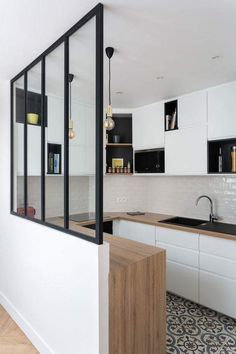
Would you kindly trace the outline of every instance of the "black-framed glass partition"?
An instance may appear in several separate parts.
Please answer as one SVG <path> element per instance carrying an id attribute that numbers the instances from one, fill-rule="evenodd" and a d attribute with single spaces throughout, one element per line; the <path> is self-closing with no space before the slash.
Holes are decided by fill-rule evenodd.
<path id="1" fill-rule="evenodd" d="M 11 80 L 11 213 L 18 216 L 49 226 L 98 244 L 103 243 L 103 230 L 102 226 L 103 216 L 103 6 L 99 4 L 93 9 L 32 63 Z M 96 232 L 94 237 L 82 227 L 84 221 L 94 219 Z"/>

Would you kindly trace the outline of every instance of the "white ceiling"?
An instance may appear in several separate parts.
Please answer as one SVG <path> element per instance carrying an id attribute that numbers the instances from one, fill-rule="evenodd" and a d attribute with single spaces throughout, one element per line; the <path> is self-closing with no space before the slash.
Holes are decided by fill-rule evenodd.
<path id="1" fill-rule="evenodd" d="M 109 45 L 114 46 L 115 52 L 112 61 L 112 77 L 113 105 L 117 107 L 135 107 L 196 90 L 236 79 L 236 46 L 235 42 L 236 24 L 236 0 L 148 0 L 144 1 L 130 0 L 104 0 L 105 10 L 105 46 Z M 0 0 L 0 41 L 1 45 L 0 72 L 0 77 L 10 79 L 29 63 L 94 6 L 97 1 L 87 0 Z M 220 55 L 220 59 L 212 60 L 211 57 Z M 115 91 L 123 91 L 123 95 L 117 95 Z M 105 73 L 107 73 L 107 60 L 105 60 Z M 157 76 L 164 76 L 164 79 L 156 80 Z"/>

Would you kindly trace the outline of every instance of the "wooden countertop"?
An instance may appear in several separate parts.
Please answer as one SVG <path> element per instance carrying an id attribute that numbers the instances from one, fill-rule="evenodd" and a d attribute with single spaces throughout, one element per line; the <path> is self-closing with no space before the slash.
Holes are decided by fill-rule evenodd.
<path id="1" fill-rule="evenodd" d="M 236 241 L 236 235 L 214 232 L 195 228 L 187 227 L 179 225 L 174 225 L 162 223 L 159 221 L 173 217 L 173 215 L 162 214 L 156 213 L 145 213 L 145 215 L 131 216 L 124 212 L 105 212 L 104 215 L 104 222 L 106 221 L 119 220 L 123 220 L 141 223 L 166 228 L 188 232 L 198 234 L 214 237 L 222 238 L 230 240 Z M 89 225 L 94 224 L 95 220 L 90 220 L 88 221 L 80 222 L 76 222 L 70 221 L 70 228 L 75 231 L 83 233 L 94 238 L 95 234 L 94 230 L 83 227 Z M 50 221 L 54 224 L 61 226 L 63 226 L 63 218 L 51 218 Z M 107 242 L 111 243 L 113 239 L 111 239 L 109 234 L 104 233 L 104 240 L 108 239 Z M 123 242 L 126 240 L 122 238 Z"/>
<path id="2" fill-rule="evenodd" d="M 179 225 L 160 223 L 160 221 L 173 217 L 173 215 L 160 214 L 156 213 L 145 213 L 145 215 L 131 216 L 126 213 L 109 213 L 110 217 L 114 216 L 113 217 L 113 219 L 119 219 L 136 222 L 152 225 L 160 227 L 178 230 L 198 234 L 209 236 L 222 238 L 236 241 L 236 235 L 227 234 L 223 233 L 209 231 L 195 228 L 187 227 Z"/>
<path id="3" fill-rule="evenodd" d="M 163 249 L 156 247 L 151 246 L 138 242 L 119 237 L 116 237 L 106 233 L 104 233 L 104 240 L 110 244 L 110 271 L 113 272 L 127 267 L 132 264 L 143 260 L 154 255 L 165 252 Z M 94 221 L 89 220 L 91 221 L 77 223 L 79 222 L 70 221 L 70 229 L 75 231 L 80 232 L 90 237 L 95 237 L 95 231 L 84 226 L 94 224 Z M 54 225 L 63 226 L 63 218 L 50 218 L 48 221 Z M 120 218 L 120 214 L 115 216 L 114 213 L 109 213 L 109 218 L 105 216 L 103 221 L 109 221 Z"/>

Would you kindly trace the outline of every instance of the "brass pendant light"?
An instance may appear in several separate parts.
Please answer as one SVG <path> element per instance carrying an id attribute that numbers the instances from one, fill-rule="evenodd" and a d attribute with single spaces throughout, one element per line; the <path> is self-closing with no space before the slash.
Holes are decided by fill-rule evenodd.
<path id="1" fill-rule="evenodd" d="M 112 118 L 112 114 L 111 97 L 111 71 L 110 60 L 112 57 L 114 52 L 114 48 L 112 47 L 107 47 L 106 50 L 106 54 L 109 60 L 109 103 L 107 109 L 105 122 L 104 120 L 104 128 L 109 131 L 113 129 L 115 127 L 115 123 L 113 119 Z"/>
<path id="2" fill-rule="evenodd" d="M 69 74 L 69 124 L 68 135 L 69 139 L 71 139 L 75 138 L 75 132 L 73 128 L 73 122 L 71 114 L 72 110 L 72 101 L 71 88 L 71 84 L 74 78 L 74 76 L 73 74 Z"/>

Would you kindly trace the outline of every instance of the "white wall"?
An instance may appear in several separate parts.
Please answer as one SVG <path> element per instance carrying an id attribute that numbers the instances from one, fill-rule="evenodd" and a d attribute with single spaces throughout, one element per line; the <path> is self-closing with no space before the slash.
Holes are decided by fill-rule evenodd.
<path id="1" fill-rule="evenodd" d="M 106 176 L 104 184 L 104 211 L 120 211 L 137 210 L 153 212 L 157 212 L 175 215 L 203 218 L 208 218 L 209 212 L 209 204 L 206 200 L 201 200 L 196 208 L 195 201 L 198 196 L 202 194 L 207 194 L 213 198 L 216 214 L 220 217 L 222 221 L 236 224 L 236 177 L 232 176 L 227 177 L 209 176 L 193 177 L 189 176 L 185 177 L 178 176 L 174 177 L 163 176 L 151 177 Z"/>
<path id="2" fill-rule="evenodd" d="M 98 246 L 58 231 L 10 215 L 10 149 L 9 83 L 0 81 L 0 150 L 0 200 L 1 204 L 0 217 L 0 301 L 25 332 L 41 353 L 72 354 L 108 354 L 108 284 L 109 252 L 108 245 Z"/>

